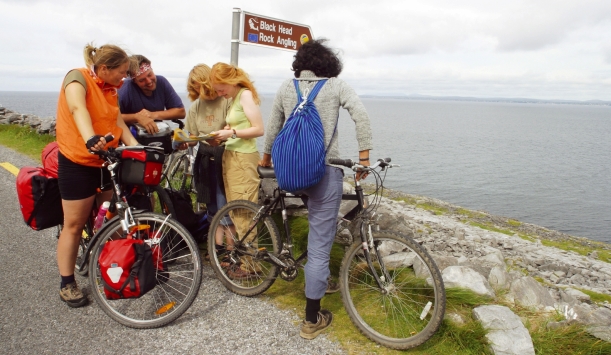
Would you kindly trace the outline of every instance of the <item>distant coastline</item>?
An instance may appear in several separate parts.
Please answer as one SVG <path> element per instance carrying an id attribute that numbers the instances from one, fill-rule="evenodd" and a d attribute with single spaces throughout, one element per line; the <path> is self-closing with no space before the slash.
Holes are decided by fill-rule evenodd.
<path id="1" fill-rule="evenodd" d="M 489 98 L 462 96 L 441 96 L 414 94 L 406 95 L 373 95 L 367 94 L 358 96 L 362 98 L 381 99 L 415 100 L 450 101 L 481 102 L 500 103 L 535 104 L 557 104 L 580 105 L 605 106 L 611 106 L 611 101 L 605 100 L 572 100 L 550 99 L 513 98 L 509 98 L 497 97 Z M 56 93 L 53 91 L 4 91 L 0 90 L 0 93 L 46 93 Z M 275 93 L 266 92 L 262 92 L 261 95 L 271 97 L 275 96 Z M 183 98 L 187 97 L 186 92 L 176 92 Z"/>
<path id="2" fill-rule="evenodd" d="M 362 98 L 384 98 L 395 99 L 418 100 L 458 101 L 481 102 L 493 102 L 497 103 L 501 102 L 506 103 L 535 104 L 561 104 L 584 105 L 611 106 L 611 101 L 595 100 L 588 100 L 584 101 L 574 100 L 547 100 L 539 99 L 517 98 L 482 98 L 474 97 L 452 96 L 435 96 L 412 94 L 414 95 L 403 95 L 387 96 L 365 95 L 358 95 Z"/>

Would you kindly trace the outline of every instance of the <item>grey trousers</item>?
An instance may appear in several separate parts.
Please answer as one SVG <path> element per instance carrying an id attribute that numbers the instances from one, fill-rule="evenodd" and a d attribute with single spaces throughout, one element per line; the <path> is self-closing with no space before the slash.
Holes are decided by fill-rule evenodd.
<path id="1" fill-rule="evenodd" d="M 308 258 L 305 266 L 306 288 L 306 297 L 312 299 L 321 299 L 324 295 L 327 288 L 327 279 L 330 274 L 329 265 L 331 248 L 334 240 L 337 227 L 337 220 L 343 189 L 343 170 L 335 167 L 327 166 L 323 179 L 316 185 L 303 191 L 308 197 L 307 205 L 308 209 L 309 230 L 308 239 Z"/>

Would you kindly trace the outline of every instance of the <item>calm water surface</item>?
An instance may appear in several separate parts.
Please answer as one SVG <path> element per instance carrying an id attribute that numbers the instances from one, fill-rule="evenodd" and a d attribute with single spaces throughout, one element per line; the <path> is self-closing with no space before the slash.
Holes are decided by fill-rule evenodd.
<path id="1" fill-rule="evenodd" d="M 387 180 L 387 187 L 414 194 L 433 197 L 471 209 L 481 210 L 558 230 L 570 234 L 611 243 L 611 107 L 557 104 L 532 104 L 364 98 L 363 101 L 371 117 L 374 139 L 373 158 L 390 157 L 402 167 L 390 170 Z M 57 93 L 0 92 L 0 104 L 20 113 L 31 113 L 42 117 L 55 116 Z M 358 158 L 353 123 L 345 110 L 341 115 L 338 129 L 342 154 L 346 158 Z M 264 95 L 261 108 L 265 120 L 268 116 L 274 97 Z M 186 108 L 191 103 L 184 97 Z"/>

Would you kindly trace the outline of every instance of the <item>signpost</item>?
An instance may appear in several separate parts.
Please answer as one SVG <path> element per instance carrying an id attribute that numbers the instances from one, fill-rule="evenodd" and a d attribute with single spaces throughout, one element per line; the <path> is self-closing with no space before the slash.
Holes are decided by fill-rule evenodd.
<path id="1" fill-rule="evenodd" d="M 268 47 L 282 50 L 295 51 L 299 49 L 302 44 L 313 38 L 312 32 L 309 26 L 286 21 L 242 11 L 238 8 L 233 8 L 231 64 L 237 66 L 238 58 L 238 48 L 239 44 L 251 45 Z"/>

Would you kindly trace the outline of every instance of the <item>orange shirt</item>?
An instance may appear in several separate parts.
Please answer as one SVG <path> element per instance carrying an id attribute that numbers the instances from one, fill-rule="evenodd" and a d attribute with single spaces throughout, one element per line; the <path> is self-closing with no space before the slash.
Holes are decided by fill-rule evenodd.
<path id="1" fill-rule="evenodd" d="M 86 106 L 90 116 L 95 134 L 100 135 L 104 135 L 109 132 L 113 134 L 115 138 L 107 147 L 116 147 L 122 134 L 122 129 L 117 125 L 117 121 L 119 113 L 118 98 L 117 92 L 115 87 L 103 87 L 104 83 L 99 78 L 95 78 L 90 74 L 90 70 L 86 68 L 80 68 L 78 69 L 83 75 L 87 84 L 86 91 Z M 78 164 L 94 167 L 101 167 L 104 161 L 96 155 L 89 153 L 85 145 L 85 141 L 88 137 L 83 138 L 80 133 L 68 106 L 66 99 L 64 87 L 61 87 L 57 108 L 56 129 L 57 140 L 61 153 L 70 160 Z"/>

